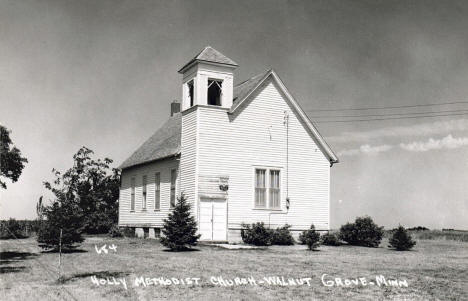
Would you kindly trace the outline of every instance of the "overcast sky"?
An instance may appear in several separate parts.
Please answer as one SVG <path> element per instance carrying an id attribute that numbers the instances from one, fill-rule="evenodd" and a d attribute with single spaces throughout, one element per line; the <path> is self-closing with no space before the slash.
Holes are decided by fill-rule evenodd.
<path id="1" fill-rule="evenodd" d="M 325 115 L 374 114 L 468 110 L 468 103 L 378 111 L 316 111 L 331 109 L 413 105 L 468 101 L 468 1 L 146 1 L 34 1 L 0 0 L 0 122 L 12 131 L 11 137 L 29 161 L 18 182 L 1 191 L 0 217 L 35 218 L 35 203 L 45 191 L 41 181 L 51 180 L 51 168 L 65 169 L 71 166 L 73 154 L 84 145 L 94 150 L 97 156 L 113 158 L 116 167 L 159 127 L 169 115 L 170 102 L 181 97 L 181 77 L 176 71 L 206 45 L 211 45 L 240 64 L 235 75 L 236 83 L 270 68 L 275 69 L 291 92 L 314 121 L 343 119 Z M 331 215 L 333 228 L 366 213 L 378 223 L 390 227 L 397 225 L 468 229 L 468 114 L 444 117 L 346 123 L 317 123 L 319 130 L 340 158 L 341 162 L 333 166 L 331 176 Z"/>

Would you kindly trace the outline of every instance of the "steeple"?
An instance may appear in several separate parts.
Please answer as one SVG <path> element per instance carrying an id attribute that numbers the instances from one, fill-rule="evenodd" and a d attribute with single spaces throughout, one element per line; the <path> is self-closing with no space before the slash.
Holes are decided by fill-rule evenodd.
<path id="1" fill-rule="evenodd" d="M 197 62 L 204 62 L 224 65 L 228 65 L 236 67 L 239 65 L 234 61 L 215 49 L 210 46 L 206 46 L 202 51 L 198 53 L 195 57 L 182 67 L 178 72 L 183 74 L 187 68 L 188 68 L 192 65 Z"/>
<path id="2" fill-rule="evenodd" d="M 197 105 L 207 105 L 228 108 L 232 107 L 233 83 L 233 71 L 239 65 L 235 62 L 210 46 L 207 46 L 179 70 L 179 73 L 183 74 L 182 87 L 182 111 Z"/>

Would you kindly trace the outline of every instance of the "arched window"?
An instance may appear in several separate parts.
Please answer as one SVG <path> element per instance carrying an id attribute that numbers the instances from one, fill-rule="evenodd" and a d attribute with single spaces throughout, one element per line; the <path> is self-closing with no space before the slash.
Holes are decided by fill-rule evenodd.
<path id="1" fill-rule="evenodd" d="M 222 106 L 221 105 L 222 86 L 222 82 L 221 80 L 217 80 L 209 79 L 208 82 L 208 94 L 207 92 L 208 97 L 207 101 L 208 105 Z"/>
<path id="2" fill-rule="evenodd" d="M 191 108 L 194 104 L 194 82 L 192 79 L 191 81 L 187 83 L 188 89 L 188 93 L 190 105 Z"/>

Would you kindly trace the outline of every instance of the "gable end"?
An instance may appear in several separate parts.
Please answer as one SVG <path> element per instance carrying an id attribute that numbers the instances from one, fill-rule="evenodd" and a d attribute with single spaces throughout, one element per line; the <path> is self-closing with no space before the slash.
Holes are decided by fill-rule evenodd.
<path id="1" fill-rule="evenodd" d="M 312 134 L 318 145 L 329 161 L 331 166 L 335 163 L 337 163 L 340 161 L 336 155 L 331 149 L 307 115 L 303 110 L 287 89 L 284 84 L 275 71 L 271 69 L 264 75 L 262 79 L 255 83 L 254 87 L 248 92 L 243 94 L 241 98 L 238 99 L 237 98 L 228 114 L 234 114 L 238 110 L 241 105 L 247 101 L 252 94 L 262 86 L 270 76 L 277 85 L 282 93 L 286 96 L 287 100 L 289 101 L 299 117 L 304 123 Z"/>

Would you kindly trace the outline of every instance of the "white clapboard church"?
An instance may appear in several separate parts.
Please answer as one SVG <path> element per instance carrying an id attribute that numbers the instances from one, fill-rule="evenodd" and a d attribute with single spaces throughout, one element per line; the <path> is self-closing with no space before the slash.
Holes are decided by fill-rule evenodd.
<path id="1" fill-rule="evenodd" d="M 182 76 L 182 103 L 171 103 L 171 117 L 119 167 L 122 171 L 119 210 L 119 226 L 135 228 L 137 235 L 148 237 L 158 236 L 164 220 L 175 204 L 179 195 L 183 193 L 191 204 L 202 241 L 239 241 L 241 224 L 261 221 L 273 228 L 289 224 L 294 235 L 307 228 L 313 223 L 318 230 L 330 230 L 330 168 L 338 159 L 273 69 L 266 71 L 234 86 L 234 72 L 238 64 L 211 47 L 206 47 L 178 71 Z"/>

